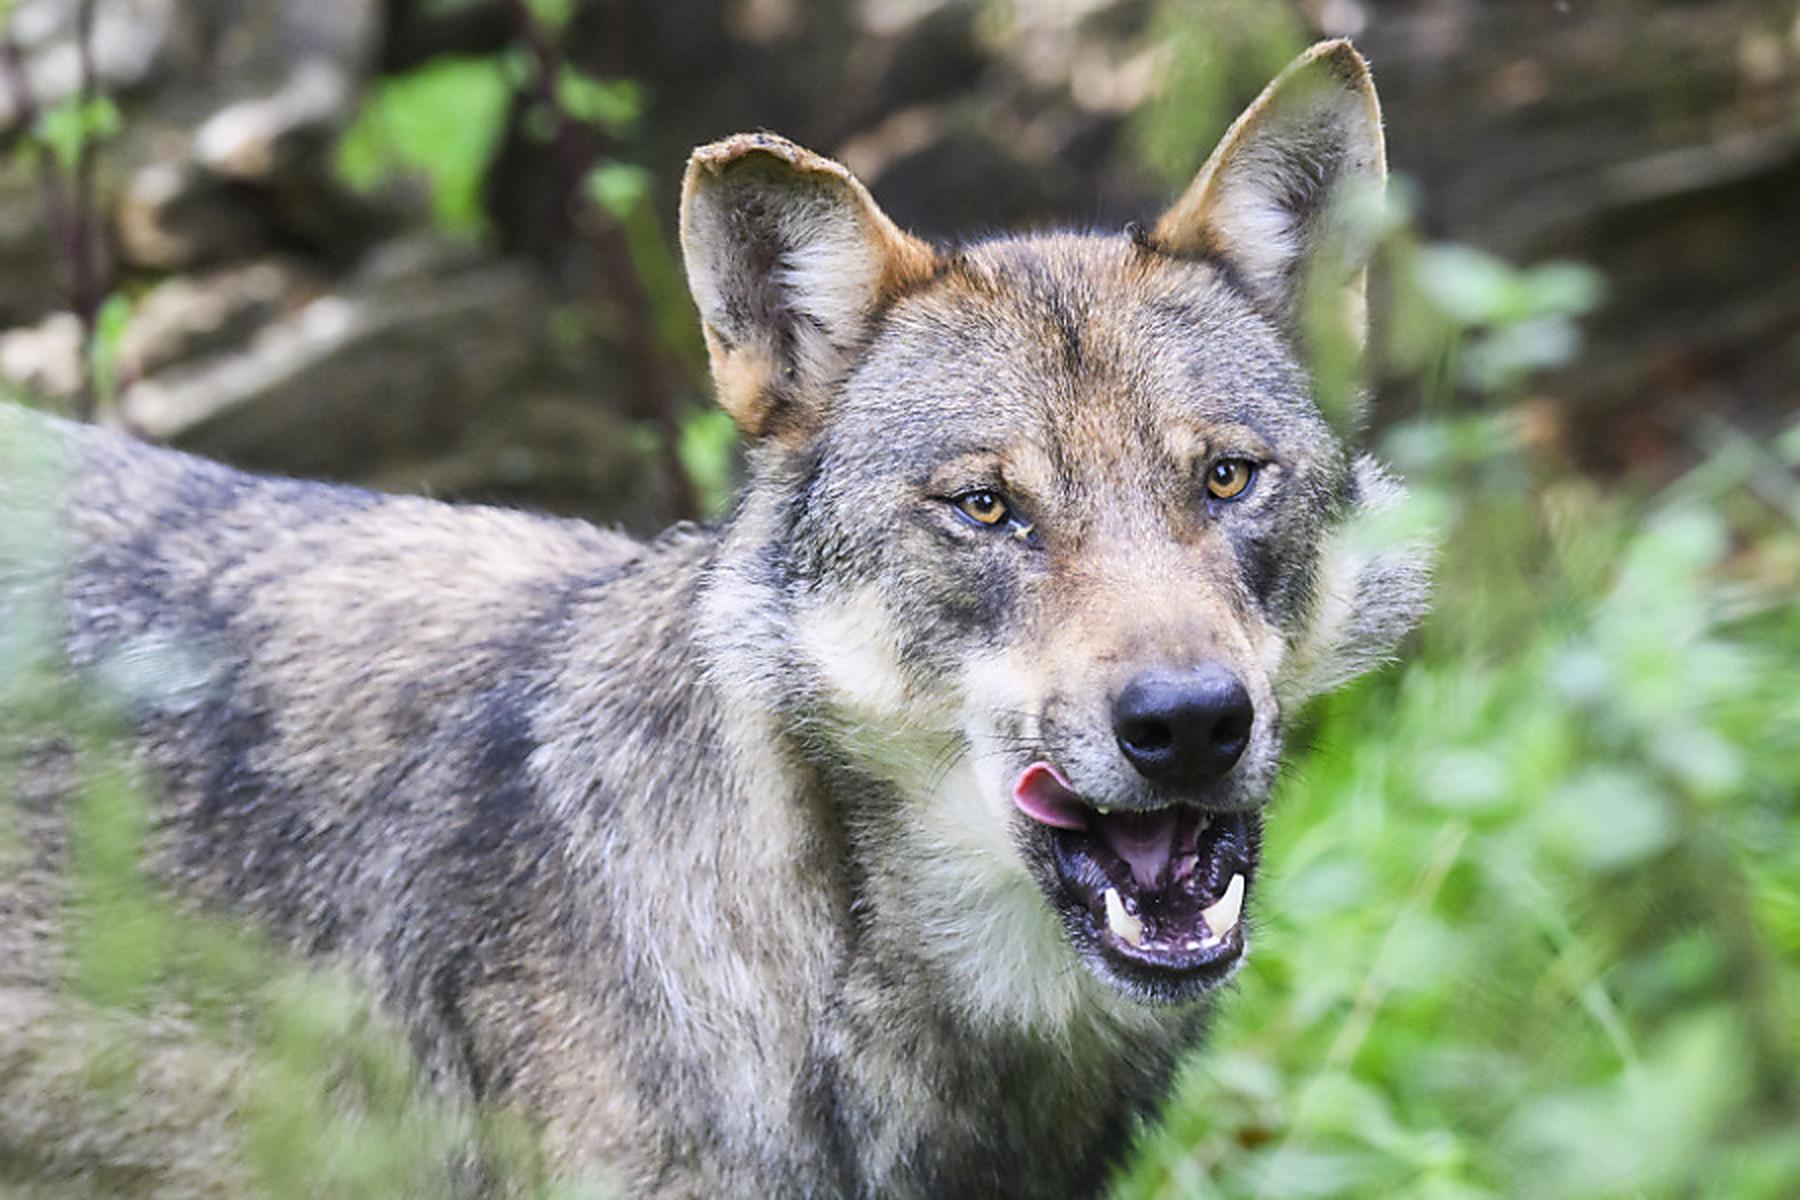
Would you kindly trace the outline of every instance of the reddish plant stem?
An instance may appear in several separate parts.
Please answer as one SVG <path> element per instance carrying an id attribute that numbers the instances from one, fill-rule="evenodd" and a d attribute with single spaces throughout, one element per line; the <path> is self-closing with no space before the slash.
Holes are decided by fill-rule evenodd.
<path id="1" fill-rule="evenodd" d="M 83 421 L 94 417 L 96 401 L 92 377 L 92 355 L 103 293 L 97 256 L 94 187 L 96 148 L 93 138 L 83 135 L 70 181 L 65 181 L 62 166 L 48 147 L 39 149 L 39 173 L 47 218 L 58 249 L 66 303 L 81 324 L 80 388 L 74 402 L 74 414 Z M 28 138 L 42 113 L 21 50 L 10 24 L 0 36 L 0 62 L 13 103 L 17 128 Z M 76 17 L 76 38 L 79 66 L 77 105 L 85 116 L 96 92 L 92 48 L 94 0 L 81 0 Z"/>
<path id="2" fill-rule="evenodd" d="M 69 226 L 70 256 L 69 287 L 71 306 L 82 325 L 82 388 L 78 398 L 78 415 L 87 420 L 94 415 L 98 400 L 93 377 L 93 355 L 97 336 L 98 314 L 104 298 L 96 225 L 95 182 L 98 140 L 85 126 L 76 155 Z M 96 94 L 96 74 L 93 49 L 93 34 L 96 0 L 81 0 L 77 11 L 76 34 L 79 68 L 77 103 L 84 122 L 88 119 Z"/>
<path id="3" fill-rule="evenodd" d="M 698 498 L 678 452 L 682 428 L 676 370 L 654 324 L 649 298 L 635 269 L 623 226 L 584 197 L 582 187 L 604 148 L 597 132 L 568 115 L 556 88 L 564 64 L 560 52 L 524 0 L 504 0 L 519 38 L 532 58 L 535 97 L 552 118 L 555 155 L 571 202 L 580 205 L 576 228 L 589 235 L 603 286 L 622 311 L 625 366 L 629 382 L 642 410 L 656 426 L 678 516 L 699 516 Z"/>

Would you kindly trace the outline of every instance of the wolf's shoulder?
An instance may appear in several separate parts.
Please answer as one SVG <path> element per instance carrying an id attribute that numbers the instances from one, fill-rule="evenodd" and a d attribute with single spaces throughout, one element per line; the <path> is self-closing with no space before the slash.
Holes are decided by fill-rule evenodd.
<path id="1" fill-rule="evenodd" d="M 291 552 L 296 563 L 324 552 L 359 557 L 398 556 L 395 566 L 418 554 L 479 560 L 485 557 L 603 567 L 641 555 L 646 545 L 625 533 L 582 520 L 519 510 L 375 491 L 354 485 L 253 473 L 177 450 L 148 444 L 121 433 L 0 403 L 0 511 L 13 518 L 54 512 L 58 529 L 76 543 L 67 550 L 129 544 L 141 551 L 179 543 L 191 549 L 231 547 L 270 560 Z"/>

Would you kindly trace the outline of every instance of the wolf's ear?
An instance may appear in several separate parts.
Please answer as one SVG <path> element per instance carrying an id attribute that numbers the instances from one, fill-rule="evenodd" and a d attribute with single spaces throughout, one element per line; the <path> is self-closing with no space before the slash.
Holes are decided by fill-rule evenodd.
<path id="1" fill-rule="evenodd" d="M 773 135 L 741 135 L 697 149 L 688 160 L 681 205 L 681 238 L 690 290 L 699 309 L 719 402 L 746 435 L 802 438 L 817 424 L 830 388 L 842 373 L 873 316 L 887 300 L 933 275 L 939 262 L 933 249 L 899 229 L 877 206 L 863 185 L 843 166 Z"/>
<path id="2" fill-rule="evenodd" d="M 1346 40 L 1319 42 L 1288 67 L 1234 123 L 1181 198 L 1159 221 L 1152 236 L 1158 245 L 1175 253 L 1216 256 L 1228 262 L 1257 303 L 1291 332 L 1300 333 L 1302 288 L 1329 289 L 1307 298 L 1306 314 L 1341 314 L 1345 332 L 1359 348 L 1366 335 L 1365 265 L 1331 241 L 1330 205 L 1341 190 L 1358 186 L 1377 191 L 1386 183 L 1386 161 L 1378 100 L 1365 61 Z"/>

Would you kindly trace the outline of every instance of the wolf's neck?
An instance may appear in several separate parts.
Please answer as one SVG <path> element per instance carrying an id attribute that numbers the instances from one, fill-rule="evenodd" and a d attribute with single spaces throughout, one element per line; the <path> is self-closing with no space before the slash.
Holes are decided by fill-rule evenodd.
<path id="1" fill-rule="evenodd" d="M 705 570 L 697 620 L 709 686 L 746 844 L 761 854 L 750 907 L 769 922 L 763 953 L 789 963 L 763 1008 L 808 1015 L 781 1069 L 799 1068 L 785 1100 L 796 1126 L 810 1130 L 821 1169 L 836 1165 L 846 1195 L 1073 1194 L 1099 1186 L 1100 1174 L 1127 1148 L 1132 1120 L 1160 1097 L 1194 1018 L 1128 1004 L 1077 964 L 1034 882 L 1013 866 L 1009 848 L 982 842 L 978 831 L 1001 824 L 978 813 L 993 791 L 967 755 L 946 759 L 934 742 L 897 735 L 867 747 L 805 716 L 816 695 L 795 650 L 780 570 L 747 549 L 774 536 L 730 530 Z"/>
<path id="2" fill-rule="evenodd" d="M 990 862 L 993 849 L 960 836 L 983 784 L 965 769 L 938 776 L 933 795 L 910 795 L 889 777 L 847 765 L 856 756 L 793 715 L 806 686 L 792 653 L 779 570 L 756 551 L 779 532 L 738 526 L 668 568 L 647 562 L 610 595 L 598 592 L 557 674 L 568 694 L 570 743 L 545 753 L 587 756 L 591 786 L 566 798 L 573 846 L 591 848 L 596 908 L 609 914 L 606 951 L 627 962 L 640 999 L 631 1019 L 676 1061 L 663 1065 L 705 1097 L 691 1112 L 661 1114 L 672 1155 L 704 1138 L 754 1144 L 772 1128 L 791 1133 L 781 1156 L 846 1194 L 986 1194 L 1009 1190 L 1067 1195 L 1069 1181 L 1093 1180 L 1124 1150 L 1135 1114 L 1161 1096 L 1187 1021 L 1124 1004 L 1075 964 L 1031 880 Z"/>

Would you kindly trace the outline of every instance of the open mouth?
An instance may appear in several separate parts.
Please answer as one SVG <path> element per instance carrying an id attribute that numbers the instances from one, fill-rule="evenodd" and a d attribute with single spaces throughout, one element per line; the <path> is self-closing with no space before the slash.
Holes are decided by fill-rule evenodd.
<path id="1" fill-rule="evenodd" d="M 1209 813 L 1191 805 L 1172 805 L 1148 811 L 1106 811 L 1082 799 L 1054 766 L 1040 761 L 1026 768 L 1013 788 L 1016 805 L 1049 834 L 1054 874 L 1077 941 L 1088 941 L 1112 974 L 1158 998 L 1179 999 L 1223 981 L 1243 955 L 1246 943 L 1242 912 L 1258 856 L 1259 821 L 1250 812 Z"/>

